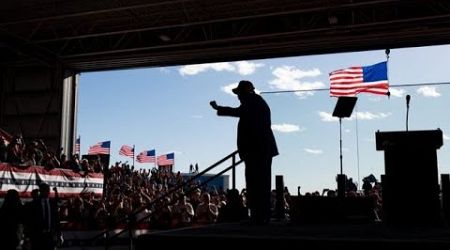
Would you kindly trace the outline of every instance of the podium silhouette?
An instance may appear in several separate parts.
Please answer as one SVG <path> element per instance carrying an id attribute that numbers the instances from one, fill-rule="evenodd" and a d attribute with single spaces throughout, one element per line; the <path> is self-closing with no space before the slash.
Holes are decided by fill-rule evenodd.
<path id="1" fill-rule="evenodd" d="M 436 225 L 441 223 L 439 192 L 437 157 L 436 150 L 440 148 L 443 144 L 443 137 L 441 129 L 436 130 L 410 131 L 376 132 L 376 150 L 384 150 L 385 162 L 385 174 L 382 178 L 383 214 L 383 219 L 387 224 L 396 225 Z"/>
<path id="2" fill-rule="evenodd" d="M 357 97 L 339 97 L 334 110 L 332 114 L 333 117 L 339 117 L 339 124 L 340 132 L 339 130 L 340 142 L 340 173 L 337 177 L 338 191 L 338 197 L 344 198 L 345 194 L 346 177 L 343 173 L 343 167 L 342 144 L 342 118 L 349 117 L 351 116 L 353 110 L 357 100 Z"/>

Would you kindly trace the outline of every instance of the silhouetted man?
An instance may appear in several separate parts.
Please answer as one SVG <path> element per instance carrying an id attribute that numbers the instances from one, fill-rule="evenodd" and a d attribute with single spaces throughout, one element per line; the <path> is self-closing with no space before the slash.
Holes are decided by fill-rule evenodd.
<path id="1" fill-rule="evenodd" d="M 28 231 L 30 235 L 31 245 L 31 250 L 54 250 L 58 244 L 62 241 L 59 222 L 57 198 L 49 198 L 50 190 L 50 186 L 45 183 L 39 183 L 39 199 L 33 200 L 29 208 L 29 216 L 28 227 L 29 225 Z"/>
<path id="2" fill-rule="evenodd" d="M 218 116 L 228 116 L 239 117 L 237 136 L 237 145 L 240 157 L 245 163 L 245 174 L 246 180 L 248 208 L 250 208 L 251 222 L 255 224 L 263 224 L 268 222 L 270 218 L 271 178 L 271 171 L 272 157 L 278 155 L 278 151 L 273 133 L 271 129 L 271 121 L 270 108 L 261 96 L 257 95 L 254 91 L 254 85 L 249 81 L 244 80 L 239 82 L 238 87 L 232 90 L 238 97 L 241 103 L 239 107 L 235 108 L 218 106 L 214 100 L 209 103 L 217 112 Z"/>

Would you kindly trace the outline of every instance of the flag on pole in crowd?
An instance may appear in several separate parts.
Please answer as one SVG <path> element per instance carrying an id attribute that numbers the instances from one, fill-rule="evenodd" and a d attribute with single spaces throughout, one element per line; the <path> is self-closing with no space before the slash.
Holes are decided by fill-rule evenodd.
<path id="1" fill-rule="evenodd" d="M 137 162 L 142 163 L 150 163 L 155 162 L 155 149 L 151 150 L 144 151 L 137 155 Z"/>
<path id="2" fill-rule="evenodd" d="M 355 96 L 359 93 L 363 92 L 381 95 L 389 95 L 389 85 L 387 75 L 387 61 L 368 66 L 358 66 L 334 71 L 329 74 L 330 82 L 330 96 L 340 97 L 341 96 Z"/>
<path id="3" fill-rule="evenodd" d="M 74 153 L 80 155 L 80 135 L 76 140 L 75 144 L 75 148 Z"/>
<path id="4" fill-rule="evenodd" d="M 111 142 L 109 141 L 103 141 L 105 142 L 100 142 L 94 145 L 89 147 L 88 153 L 89 155 L 106 154 L 110 154 L 110 146 Z"/>
<path id="5" fill-rule="evenodd" d="M 134 158 L 134 147 L 129 146 L 127 145 L 123 145 L 120 149 L 119 154 L 123 156 Z"/>
<path id="6" fill-rule="evenodd" d="M 9 144 L 11 142 L 12 138 L 12 137 L 9 133 L 4 130 L 0 128 L 0 138 L 4 138 L 3 139 L 5 143 L 5 144 Z"/>
<path id="7" fill-rule="evenodd" d="M 174 165 L 174 153 L 171 153 L 167 154 L 158 156 L 157 161 L 158 166 Z"/>

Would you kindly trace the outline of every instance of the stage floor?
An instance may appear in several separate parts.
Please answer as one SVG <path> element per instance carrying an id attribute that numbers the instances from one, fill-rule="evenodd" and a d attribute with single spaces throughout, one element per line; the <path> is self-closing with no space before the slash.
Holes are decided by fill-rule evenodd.
<path id="1" fill-rule="evenodd" d="M 338 247 L 342 246 L 348 249 L 380 249 L 380 247 L 391 247 L 395 249 L 450 249 L 450 229 L 446 227 L 387 227 L 381 224 L 320 224 L 294 225 L 283 222 L 272 222 L 267 225 L 261 226 L 246 225 L 241 223 L 217 224 L 150 233 L 139 236 L 136 242 L 136 249 L 148 249 L 156 243 L 167 244 L 176 247 L 188 246 L 202 249 L 211 248 L 211 244 L 222 247 L 236 247 L 243 244 L 254 244 L 251 246 L 258 247 L 262 244 L 280 249 L 292 249 L 295 245 L 309 248 Z"/>

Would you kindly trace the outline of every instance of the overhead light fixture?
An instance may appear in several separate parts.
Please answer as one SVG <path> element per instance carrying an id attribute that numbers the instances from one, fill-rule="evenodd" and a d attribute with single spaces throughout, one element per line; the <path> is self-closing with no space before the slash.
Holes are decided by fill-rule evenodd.
<path id="1" fill-rule="evenodd" d="M 172 40 L 171 39 L 168 35 L 162 34 L 161 34 L 158 36 L 160 40 L 164 42 L 168 42 Z"/>
<path id="2" fill-rule="evenodd" d="M 334 15 L 329 15 L 328 18 L 329 24 L 332 25 L 336 25 L 338 22 L 338 18 Z"/>

